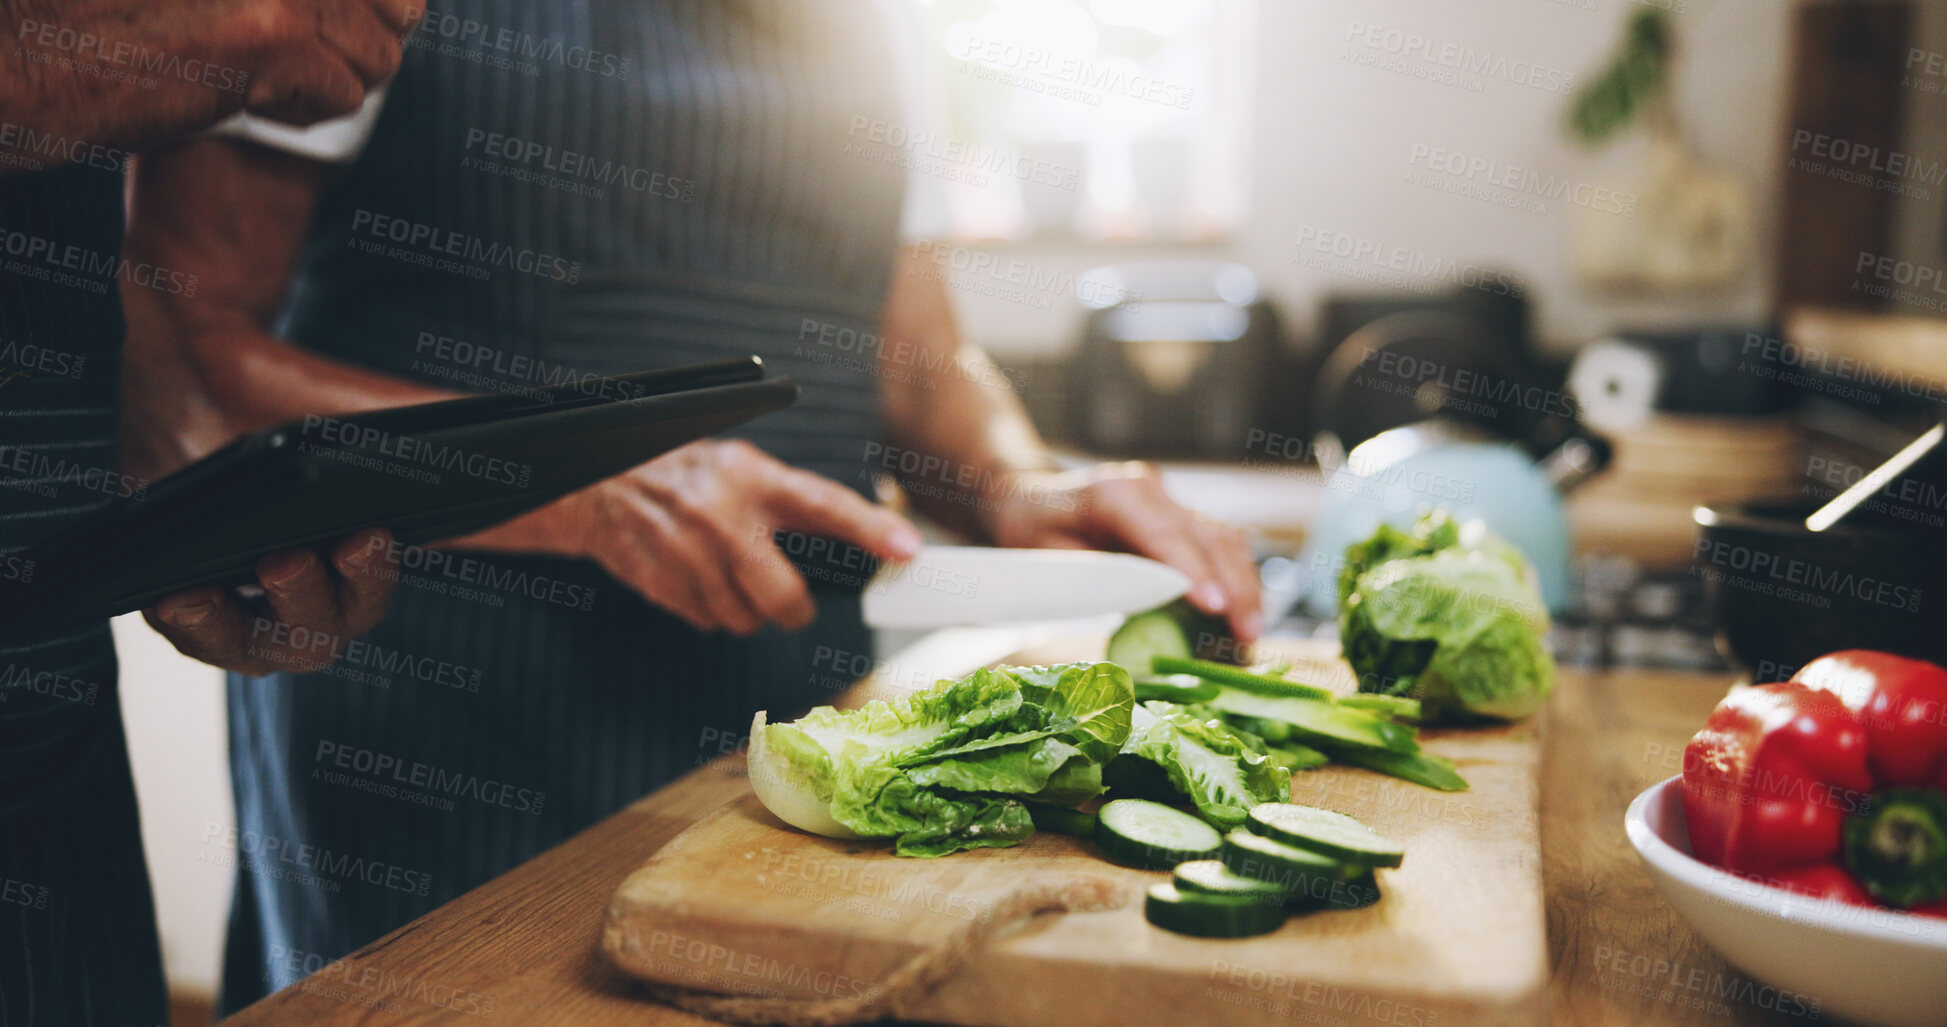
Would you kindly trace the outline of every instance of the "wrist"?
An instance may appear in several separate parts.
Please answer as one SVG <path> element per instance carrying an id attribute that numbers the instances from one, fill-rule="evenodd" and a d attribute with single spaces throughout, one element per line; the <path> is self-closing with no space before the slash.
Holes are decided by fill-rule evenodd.
<path id="1" fill-rule="evenodd" d="M 1061 470 L 1051 465 L 1046 467 L 1004 467 L 991 473 L 987 495 L 975 507 L 983 541 L 992 545 L 1008 547 L 1032 546 L 1035 534 L 1032 525 L 1038 510 L 1057 506 L 1056 495 L 1065 493 Z"/>

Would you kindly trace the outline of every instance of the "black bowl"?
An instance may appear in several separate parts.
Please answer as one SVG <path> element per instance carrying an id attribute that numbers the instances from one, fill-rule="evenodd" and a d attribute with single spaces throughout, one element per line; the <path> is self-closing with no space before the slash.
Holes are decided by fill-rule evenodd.
<path id="1" fill-rule="evenodd" d="M 1692 571 L 1701 577 L 1719 651 L 1760 682 L 1784 680 L 1811 659 L 1841 649 L 1876 649 L 1947 664 L 1947 528 L 1863 510 L 1823 532 L 1809 531 L 1803 520 L 1821 504 L 1807 500 L 1782 501 L 1696 509 L 1693 514 L 1700 527 Z"/>

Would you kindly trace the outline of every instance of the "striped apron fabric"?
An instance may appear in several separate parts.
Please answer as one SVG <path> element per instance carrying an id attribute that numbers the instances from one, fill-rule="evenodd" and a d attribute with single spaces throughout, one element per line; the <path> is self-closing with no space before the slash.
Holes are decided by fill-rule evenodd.
<path id="1" fill-rule="evenodd" d="M 160 955 L 116 688 L 117 667 L 108 625 L 104 622 L 60 638 L 14 639 L 0 626 L 0 1025 L 160 1025 L 167 1019 Z M 122 326 L 118 281 L 134 274 L 143 284 L 171 284 L 120 262 L 122 178 L 118 155 L 105 166 L 78 165 L 0 177 L 0 580 L 31 580 L 33 569 L 19 553 L 74 518 L 133 488 L 113 471 Z"/>
<path id="2" fill-rule="evenodd" d="M 778 458 L 868 491 L 865 454 L 879 435 L 877 380 L 850 346 L 877 333 L 896 241 L 903 177 L 896 166 L 847 154 L 856 124 L 896 117 L 885 35 L 872 0 L 448 1 L 430 5 L 363 157 L 320 200 L 281 329 L 299 344 L 340 359 L 444 388 L 504 393 L 569 380 L 600 388 L 600 376 L 753 353 L 803 385 L 800 403 L 735 432 Z M 230 679 L 232 757 L 243 849 L 226 959 L 224 1005 L 233 1009 L 292 981 L 527 859 L 685 771 L 741 744 L 755 709 L 795 710 L 826 701 L 872 657 L 857 598 L 869 568 L 859 553 L 787 536 L 787 551 L 806 561 L 821 615 L 809 631 L 740 638 L 694 632 L 587 563 L 542 557 L 409 551 L 389 618 L 325 673 Z"/>

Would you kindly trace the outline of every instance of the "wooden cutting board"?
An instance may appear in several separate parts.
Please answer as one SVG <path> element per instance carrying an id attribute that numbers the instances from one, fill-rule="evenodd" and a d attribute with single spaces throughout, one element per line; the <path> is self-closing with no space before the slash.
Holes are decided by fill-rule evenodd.
<path id="1" fill-rule="evenodd" d="M 1195 939 L 1155 929 L 1142 918 L 1142 890 L 1168 875 L 1120 868 L 1102 860 L 1081 840 L 1041 832 L 1019 847 L 973 851 L 933 860 L 898 859 L 884 843 L 845 842 L 808 835 L 781 824 L 749 792 L 680 834 L 621 884 L 610 901 L 602 947 L 618 967 L 646 981 L 726 994 L 817 999 L 868 998 L 913 957 L 985 929 L 1022 889 L 1055 890 L 1104 902 L 1112 909 L 1039 915 L 997 932 L 967 952 L 937 986 L 904 993 L 895 1010 L 901 1018 L 962 1025 L 1367 1024 L 1539 1023 L 1544 1019 L 1547 966 L 1537 811 L 1540 738 L 1535 720 L 1502 728 L 1425 732 L 1424 747 L 1454 760 L 1473 787 L 1465 793 L 1442 793 L 1358 769 L 1333 766 L 1294 775 L 1293 800 L 1345 811 L 1406 846 L 1404 866 L 1380 873 L 1381 901 L 1364 909 L 1294 916 L 1275 934 L 1240 940 Z M 1300 677 L 1350 690 L 1350 673 L 1330 648 L 1299 642 L 1274 649 L 1299 664 Z M 1100 639 L 1017 654 L 1009 663 L 1061 662 L 1100 654 Z"/>

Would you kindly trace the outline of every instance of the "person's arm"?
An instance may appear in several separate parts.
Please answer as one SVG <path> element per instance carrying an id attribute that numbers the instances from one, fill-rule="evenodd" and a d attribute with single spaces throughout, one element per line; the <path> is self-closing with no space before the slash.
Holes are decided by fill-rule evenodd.
<path id="1" fill-rule="evenodd" d="M 119 452 L 132 473 L 157 478 L 212 452 L 242 433 L 312 414 L 344 414 L 459 396 L 337 361 L 291 346 L 268 330 L 285 297 L 317 197 L 335 171 L 331 166 L 233 140 L 207 137 L 156 150 L 138 160 L 124 248 L 127 259 L 177 269 L 194 276 L 196 288 L 173 294 L 127 283 L 122 291 L 130 331 L 124 359 L 124 419 Z"/>
<path id="2" fill-rule="evenodd" d="M 122 293 L 130 331 L 124 349 L 122 429 L 117 448 L 124 468 L 149 478 L 158 478 L 218 448 L 249 427 L 278 420 L 275 411 L 289 403 L 289 382 L 268 381 L 253 391 L 240 368 L 271 362 L 275 341 L 250 331 L 246 309 L 267 321 L 279 301 L 297 251 L 266 221 L 297 211 L 301 226 L 324 173 L 323 166 L 252 147 L 235 146 L 234 162 L 209 162 L 203 169 L 219 177 L 205 185 L 220 192 L 242 180 L 246 168 L 261 173 L 260 208 L 240 203 L 200 203 L 193 218 L 159 204 L 132 221 L 125 251 L 130 260 L 176 260 L 203 247 L 224 246 L 240 250 L 236 269 L 253 268 L 256 274 L 211 275 L 212 267 L 198 267 L 195 293 L 172 299 L 159 291 L 126 283 Z M 398 574 L 391 535 L 378 528 L 356 533 L 324 551 L 294 550 L 265 557 L 256 568 L 263 599 L 248 601 L 223 588 L 196 588 L 166 597 L 144 613 L 146 621 L 187 656 L 244 673 L 314 670 L 328 661 L 335 645 L 294 646 L 289 639 L 349 640 L 373 628 L 383 616 Z M 340 402 L 353 404 L 379 395 L 388 381 L 311 358 L 299 367 L 336 387 Z M 166 188 L 173 165 L 166 150 L 140 162 L 137 171 L 151 175 L 149 189 Z M 189 151 L 231 145 L 203 139 L 183 146 Z M 226 407 L 216 397 L 233 401 L 246 394 L 258 400 Z M 233 317 L 218 316 L 232 304 L 242 305 Z"/>
<path id="3" fill-rule="evenodd" d="M 0 113 L 11 142 L 0 139 L 0 149 L 20 145 L 35 161 L 0 161 L 0 175 L 71 160 L 123 164 L 122 156 L 206 127 L 241 109 L 293 124 L 307 124 L 357 109 L 368 87 L 390 78 L 400 64 L 404 37 L 417 23 L 423 8 L 417 0 L 0 0 Z"/>
<path id="4" fill-rule="evenodd" d="M 326 169 L 233 140 L 200 139 L 142 158 L 130 213 L 129 257 L 197 275 L 195 296 L 125 287 L 130 327 L 123 441 L 137 473 L 158 475 L 205 454 L 241 432 L 313 414 L 349 413 L 444 398 L 453 394 L 304 352 L 269 333 L 269 324 L 285 293 Z M 453 544 L 483 549 L 592 558 L 636 592 L 701 628 L 751 633 L 771 623 L 800 628 L 816 615 L 808 587 L 770 538 L 774 529 L 810 532 L 851 542 L 884 557 L 907 558 L 917 550 L 920 536 L 905 520 L 827 479 L 785 465 L 740 441 L 693 443 L 624 474 Z"/>
<path id="5" fill-rule="evenodd" d="M 913 247 L 899 252 L 883 317 L 880 380 L 889 444 L 933 459 L 885 461 L 892 472 L 911 467 L 944 469 L 911 491 L 914 504 L 939 521 L 986 543 L 1013 547 L 1114 549 L 1136 552 L 1170 564 L 1191 577 L 1190 601 L 1206 612 L 1225 615 L 1241 641 L 1253 641 L 1262 629 L 1261 595 L 1248 544 L 1240 531 L 1188 511 L 1168 497 L 1153 466 L 1123 462 L 1064 473 L 1056 468 L 1008 380 L 979 349 L 961 339 L 945 287 Z M 956 502 L 941 493 L 960 491 Z"/>

